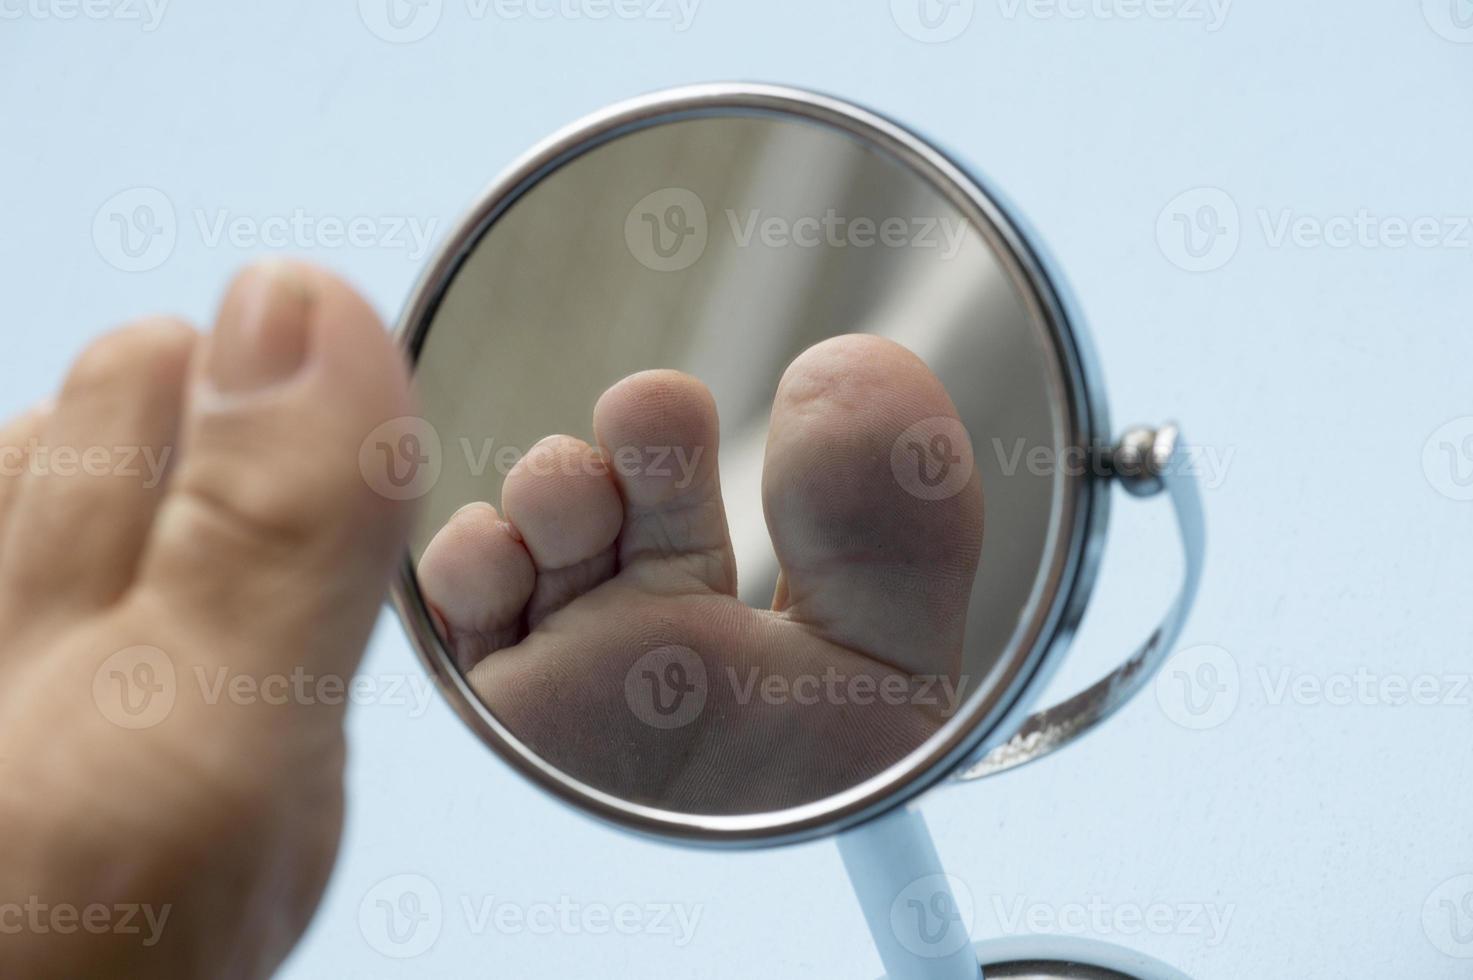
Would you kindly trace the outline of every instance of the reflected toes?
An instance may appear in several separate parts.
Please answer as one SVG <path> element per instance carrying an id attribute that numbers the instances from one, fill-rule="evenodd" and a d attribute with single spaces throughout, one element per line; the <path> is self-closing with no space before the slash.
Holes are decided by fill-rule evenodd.
<path id="1" fill-rule="evenodd" d="M 515 529 L 488 503 L 473 503 L 459 510 L 434 537 L 423 555 L 418 571 L 425 597 L 461 671 L 469 671 L 487 655 L 519 641 L 526 607 L 537 579 L 533 562 Z"/>

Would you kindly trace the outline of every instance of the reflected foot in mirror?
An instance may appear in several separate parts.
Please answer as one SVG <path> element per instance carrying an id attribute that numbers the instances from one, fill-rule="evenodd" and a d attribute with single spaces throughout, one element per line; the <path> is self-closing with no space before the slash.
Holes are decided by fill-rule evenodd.
<path id="1" fill-rule="evenodd" d="M 942 385 L 922 361 L 897 343 L 853 334 L 819 343 L 790 364 L 776 391 L 764 463 L 763 506 L 781 573 L 771 609 L 754 609 L 736 598 L 736 572 L 717 470 L 718 412 L 709 391 L 693 377 L 664 369 L 630 376 L 605 392 L 593 410 L 597 449 L 568 435 L 545 438 L 507 474 L 500 513 L 487 502 L 463 507 L 436 535 L 419 564 L 423 591 L 448 645 L 472 687 L 512 733 L 553 764 L 592 786 L 638 802 L 683 812 L 729 814 L 781 809 L 823 798 L 875 775 L 921 745 L 971 693 L 961 669 L 965 618 L 982 542 L 982 493 L 967 436 Z"/>

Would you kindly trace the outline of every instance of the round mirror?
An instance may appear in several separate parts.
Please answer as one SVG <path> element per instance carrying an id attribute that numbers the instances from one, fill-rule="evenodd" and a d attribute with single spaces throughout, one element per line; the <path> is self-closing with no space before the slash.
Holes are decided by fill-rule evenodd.
<path id="1" fill-rule="evenodd" d="M 943 155 L 893 124 L 839 101 L 771 86 L 709 86 L 652 96 L 605 112 L 555 137 L 494 184 L 432 266 L 407 309 L 400 333 L 413 359 L 424 419 L 406 421 L 388 451 L 422 463 L 401 489 L 424 505 L 397 599 L 422 652 L 468 723 L 520 770 L 582 808 L 635 830 L 708 842 L 776 842 L 837 830 L 902 801 L 1012 734 L 1086 601 L 1107 492 L 1093 460 L 1107 433 L 1074 332 L 1040 263 L 994 199 Z"/>

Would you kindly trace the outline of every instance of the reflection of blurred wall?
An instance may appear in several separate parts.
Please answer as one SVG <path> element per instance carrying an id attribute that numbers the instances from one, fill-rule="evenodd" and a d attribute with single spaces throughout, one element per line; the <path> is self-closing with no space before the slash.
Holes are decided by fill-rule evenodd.
<path id="1" fill-rule="evenodd" d="M 507 465 L 547 434 L 563 431 L 591 440 L 591 407 L 604 388 L 636 370 L 673 366 L 698 376 L 713 390 L 722 418 L 721 472 L 745 600 L 761 606 L 769 603 L 777 570 L 761 512 L 760 475 L 770 399 L 785 366 L 802 350 L 829 335 L 860 331 L 889 335 L 919 354 L 945 382 L 973 438 L 986 496 L 987 537 L 969 628 L 969 671 L 990 665 L 1011 638 L 1038 576 L 1055 487 L 1048 476 L 1002 475 L 1019 439 L 1029 446 L 1056 446 L 1058 376 L 1014 289 L 976 231 L 966 228 L 958 254 L 949 257 L 938 229 L 939 247 L 772 247 L 741 243 L 731 224 L 747 226 L 753 213 L 790 222 L 804 216 L 933 219 L 961 231 L 962 217 L 929 186 L 847 137 L 821 127 L 752 118 L 685 121 L 622 138 L 568 164 L 511 209 L 466 263 L 441 309 L 419 364 L 423 407 L 445 442 L 445 469 L 414 539 L 416 555 L 454 510 L 472 500 L 498 501 Z M 636 201 L 671 185 L 693 191 L 705 205 L 709 241 L 699 261 L 679 272 L 658 272 L 640 263 L 625 242 L 625 221 Z"/>

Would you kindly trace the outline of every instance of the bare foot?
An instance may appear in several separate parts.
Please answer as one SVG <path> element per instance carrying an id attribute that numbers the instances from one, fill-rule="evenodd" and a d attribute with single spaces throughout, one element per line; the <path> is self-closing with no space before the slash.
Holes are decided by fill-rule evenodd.
<path id="1" fill-rule="evenodd" d="M 457 512 L 426 549 L 419 570 L 425 594 L 474 689 L 521 740 L 588 784 L 644 802 L 691 812 L 747 812 L 801 804 L 860 782 L 919 746 L 965 694 L 961 658 L 966 611 L 981 547 L 983 498 L 969 447 L 955 455 L 969 468 L 950 494 L 910 493 L 892 470 L 892 450 L 912 425 L 932 423 L 966 438 L 941 382 L 911 352 L 880 337 L 855 335 L 832 339 L 807 350 L 787 369 L 775 397 L 764 471 L 763 504 L 782 575 L 770 610 L 755 610 L 736 599 L 736 575 L 716 466 L 718 430 L 715 404 L 703 384 L 675 371 L 652 371 L 629 377 L 604 393 L 593 412 L 598 449 L 568 435 L 547 438 L 522 459 L 503 485 L 502 516 L 487 502 Z"/>
<path id="2" fill-rule="evenodd" d="M 0 938 L 0 977 L 266 977 L 303 932 L 333 864 L 342 816 L 343 708 L 333 696 L 271 696 L 293 672 L 347 681 L 357 665 L 405 531 L 405 514 L 369 489 L 358 468 L 359 446 L 378 423 L 408 413 L 407 374 L 372 310 L 340 281 L 307 266 L 279 263 L 249 270 L 233 284 L 208 339 L 178 320 L 154 319 L 120 330 L 95 343 L 75 364 L 55 404 L 13 423 L 0 438 L 0 785 L 0 903 L 21 907 L 27 925 Z"/>

